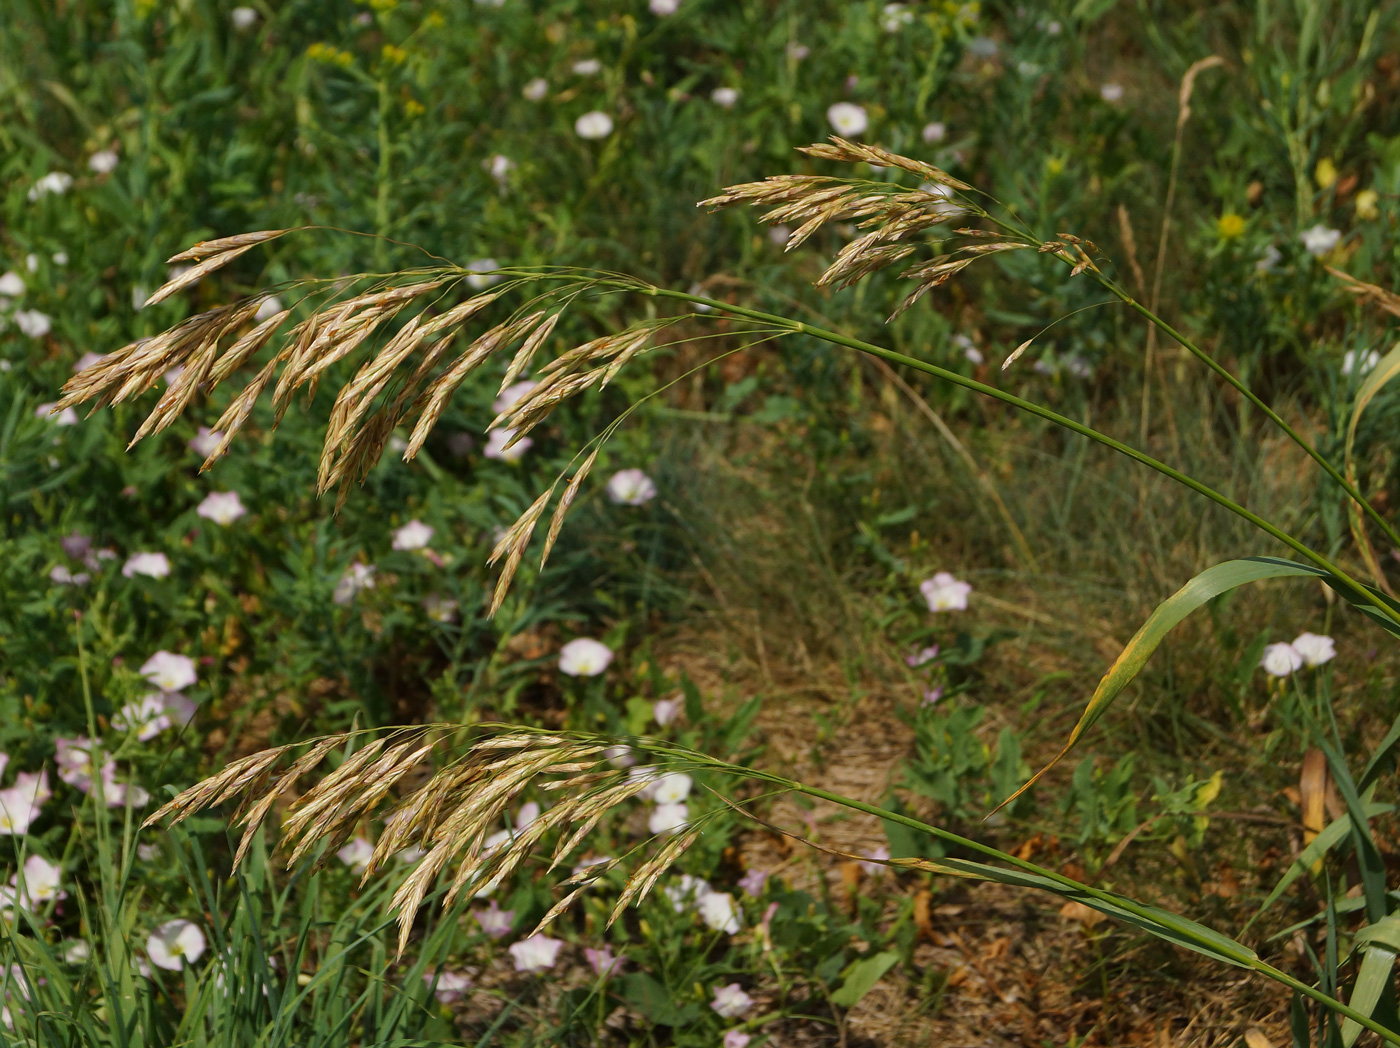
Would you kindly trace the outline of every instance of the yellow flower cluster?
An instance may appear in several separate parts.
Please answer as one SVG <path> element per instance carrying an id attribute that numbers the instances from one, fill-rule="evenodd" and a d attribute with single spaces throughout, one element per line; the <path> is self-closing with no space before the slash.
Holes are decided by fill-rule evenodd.
<path id="1" fill-rule="evenodd" d="M 408 53 L 404 48 L 390 44 L 385 44 L 382 49 L 381 55 L 385 63 L 393 65 L 399 65 L 406 61 Z"/>
<path id="2" fill-rule="evenodd" d="M 306 56 L 311 60 L 339 66 L 343 68 L 348 68 L 353 64 L 354 58 L 350 52 L 338 49 L 326 43 L 318 42 L 309 46 L 306 51 Z"/>
<path id="3" fill-rule="evenodd" d="M 1226 212 L 1220 216 L 1217 222 L 1217 232 L 1219 237 L 1224 240 L 1236 239 L 1244 233 L 1246 226 L 1245 218 L 1233 212 Z"/>

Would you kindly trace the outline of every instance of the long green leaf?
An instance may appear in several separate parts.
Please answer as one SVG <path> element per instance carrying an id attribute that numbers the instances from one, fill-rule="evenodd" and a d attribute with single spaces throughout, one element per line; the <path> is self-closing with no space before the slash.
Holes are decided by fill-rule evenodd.
<path id="1" fill-rule="evenodd" d="M 1400 345 L 1388 353 L 1368 375 L 1359 388 L 1346 431 L 1344 450 L 1344 466 L 1346 478 L 1354 489 L 1357 485 L 1356 472 L 1353 454 L 1355 439 L 1361 415 L 1383 387 L 1400 373 Z M 1378 582 L 1385 582 L 1378 560 L 1366 535 L 1360 507 L 1354 499 L 1348 501 L 1350 527 L 1367 567 Z"/>
<path id="2" fill-rule="evenodd" d="M 1368 1017 L 1372 1016 L 1390 979 L 1397 955 L 1397 946 L 1400 942 L 1400 917 L 1391 914 L 1365 929 L 1357 940 L 1366 939 L 1363 956 L 1349 1003 L 1353 1010 Z M 1358 1023 L 1349 1018 L 1342 1023 L 1342 1038 L 1345 1048 L 1351 1047 L 1363 1029 Z"/>

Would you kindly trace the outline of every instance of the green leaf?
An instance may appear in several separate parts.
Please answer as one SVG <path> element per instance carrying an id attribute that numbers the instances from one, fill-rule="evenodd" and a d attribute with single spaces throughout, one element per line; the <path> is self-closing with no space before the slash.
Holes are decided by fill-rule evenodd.
<path id="1" fill-rule="evenodd" d="M 1366 935 L 1367 943 L 1349 1003 L 1350 1007 L 1367 1017 L 1372 1016 L 1390 979 L 1397 954 L 1395 944 L 1400 943 L 1400 917 L 1391 914 L 1363 930 L 1357 935 L 1358 942 Z M 1349 1017 L 1342 1024 L 1342 1040 L 1345 1048 L 1351 1048 L 1363 1028 Z"/>
<path id="2" fill-rule="evenodd" d="M 872 989 L 889 969 L 897 963 L 899 956 L 896 952 L 883 952 L 852 963 L 846 970 L 843 984 L 832 994 L 831 1002 L 839 1006 L 849 1008 L 853 1006 Z"/>
<path id="3" fill-rule="evenodd" d="M 1101 680 L 1082 715 L 1061 751 L 1040 771 L 998 807 L 1003 807 L 1021 795 L 1070 751 L 1113 701 L 1139 673 L 1148 659 L 1174 627 L 1213 598 L 1246 584 L 1271 578 L 1326 575 L 1319 568 L 1275 558 L 1258 557 L 1228 561 L 1204 570 L 1156 608 L 1126 646 Z"/>
<path id="4" fill-rule="evenodd" d="M 671 1026 L 678 1025 L 682 1018 L 681 1010 L 676 1007 L 671 994 L 660 982 L 645 973 L 635 972 L 624 976 L 621 981 L 623 998 L 636 1008 L 642 1015 L 654 1023 Z"/>

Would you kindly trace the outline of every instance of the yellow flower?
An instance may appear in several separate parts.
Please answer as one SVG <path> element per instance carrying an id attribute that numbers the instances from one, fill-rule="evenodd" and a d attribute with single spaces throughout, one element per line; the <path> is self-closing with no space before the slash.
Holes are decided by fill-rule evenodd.
<path id="1" fill-rule="evenodd" d="M 444 16 L 439 12 L 435 11 L 428 14 L 425 19 L 423 25 L 424 29 L 434 30 L 439 29 L 445 26 L 446 22 Z"/>
<path id="2" fill-rule="evenodd" d="M 407 59 L 407 52 L 404 48 L 389 44 L 385 44 L 382 49 L 382 58 L 386 63 L 394 65 L 402 64 Z"/>
<path id="3" fill-rule="evenodd" d="M 397 7 L 398 0 L 369 0 L 371 8 L 378 12 L 385 12 L 390 11 Z"/>
<path id="4" fill-rule="evenodd" d="M 1368 189 L 1357 193 L 1354 204 L 1357 218 L 1363 220 L 1375 220 L 1379 215 L 1378 205 L 1379 195 L 1374 189 Z"/>
<path id="5" fill-rule="evenodd" d="M 1224 240 L 1235 239 L 1242 235 L 1245 230 L 1246 224 L 1244 218 L 1234 212 L 1226 212 L 1220 216 L 1217 222 L 1217 232 L 1219 237 Z"/>
<path id="6" fill-rule="evenodd" d="M 1064 172 L 1066 165 L 1065 159 L 1061 157 L 1052 155 L 1046 158 L 1045 163 L 1045 169 L 1048 176 L 1053 177 L 1058 176 Z"/>
<path id="7" fill-rule="evenodd" d="M 404 111 L 406 116 L 410 118 L 416 118 L 426 112 L 426 108 L 422 103 L 415 99 L 409 98 L 404 105 Z"/>
<path id="8" fill-rule="evenodd" d="M 1337 181 L 1338 171 L 1331 158 L 1323 158 L 1317 163 L 1314 174 L 1315 180 L 1320 189 L 1325 190 L 1331 187 Z"/>

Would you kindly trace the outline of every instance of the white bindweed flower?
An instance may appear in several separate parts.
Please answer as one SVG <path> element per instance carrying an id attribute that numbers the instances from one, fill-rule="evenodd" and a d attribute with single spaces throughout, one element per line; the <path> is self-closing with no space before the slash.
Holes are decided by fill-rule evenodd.
<path id="1" fill-rule="evenodd" d="M 680 4 L 680 0 L 649 0 L 649 10 L 655 15 L 659 17 L 665 17 L 675 14 L 679 8 Z"/>
<path id="2" fill-rule="evenodd" d="M 500 428 L 490 431 L 487 444 L 483 450 L 484 458 L 509 462 L 514 462 L 520 459 L 534 443 L 531 437 L 524 437 L 507 447 L 516 432 L 511 428 Z"/>
<path id="3" fill-rule="evenodd" d="M 138 574 L 156 578 L 166 578 L 171 572 L 171 565 L 169 559 L 164 553 L 156 552 L 139 552 L 131 556 L 124 565 L 122 569 L 123 576 L 130 578 Z"/>
<path id="4" fill-rule="evenodd" d="M 124 705 L 112 720 L 113 727 L 120 731 L 136 730 L 139 741 L 148 741 L 174 725 L 166 711 L 166 706 L 160 693 L 151 693 L 135 703 Z"/>
<path id="5" fill-rule="evenodd" d="M 689 775 L 679 772 L 671 772 L 660 776 L 648 791 L 650 798 L 659 804 L 674 804 L 684 801 L 691 791 L 693 780 Z"/>
<path id="6" fill-rule="evenodd" d="M 515 383 L 502 390 L 493 403 L 493 410 L 499 414 L 510 411 L 519 401 L 536 388 L 537 382 L 530 380 L 525 380 Z"/>
<path id="7" fill-rule="evenodd" d="M 743 990 L 739 983 L 735 982 L 724 986 L 714 988 L 711 1008 L 723 1018 L 738 1018 L 754 1005 L 754 999 Z"/>
<path id="8" fill-rule="evenodd" d="M 32 339 L 42 338 L 50 332 L 52 325 L 51 317 L 37 310 L 17 310 L 13 315 L 13 319 L 16 325 L 23 334 Z"/>
<path id="9" fill-rule="evenodd" d="M 1366 353 L 1361 357 L 1359 365 L 1357 361 L 1358 353 L 1354 350 L 1348 350 L 1344 355 L 1340 371 L 1344 375 L 1351 375 L 1355 370 L 1364 375 L 1373 370 L 1380 360 L 1380 354 L 1374 350 Z"/>
<path id="10" fill-rule="evenodd" d="M 752 1039 L 752 1036 L 736 1028 L 726 1032 L 722 1040 L 722 1048 L 746 1048 Z"/>
<path id="11" fill-rule="evenodd" d="M 473 985 L 473 979 L 467 974 L 462 972 L 440 971 L 436 977 L 436 984 L 433 992 L 437 1001 L 443 1004 L 449 1004 L 462 998 L 467 990 Z M 429 985 L 433 984 L 434 978 L 433 973 L 425 972 L 422 977 Z"/>
<path id="12" fill-rule="evenodd" d="M 542 101 L 547 96 L 549 85 L 544 78 L 536 77 L 527 82 L 522 89 L 522 96 L 527 100 L 534 102 Z"/>
<path id="13" fill-rule="evenodd" d="M 24 908 L 32 911 L 35 905 L 66 898 L 66 893 L 60 889 L 62 868 L 37 855 L 30 855 L 23 864 L 23 885 L 21 889 L 19 874 L 11 878 L 11 885 L 19 890 L 19 899 Z"/>
<path id="14" fill-rule="evenodd" d="M 732 894 L 719 892 L 709 892 L 699 900 L 697 908 L 703 922 L 711 929 L 732 935 L 737 933 L 741 926 Z"/>
<path id="15" fill-rule="evenodd" d="M 1340 230 L 1328 227 L 1319 223 L 1299 234 L 1301 240 L 1306 250 L 1315 257 L 1325 256 L 1335 249 L 1339 243 L 1342 235 Z"/>
<path id="16" fill-rule="evenodd" d="M 847 102 L 839 102 L 830 106 L 827 111 L 828 120 L 834 130 L 843 137 L 851 137 L 863 134 L 869 127 L 868 114 L 862 106 Z"/>
<path id="17" fill-rule="evenodd" d="M 968 597 L 972 588 L 968 583 L 956 579 L 950 572 L 940 572 L 920 583 L 920 590 L 927 602 L 930 611 L 935 612 L 950 610 L 966 610 L 968 603 Z"/>
<path id="18" fill-rule="evenodd" d="M 590 76 L 598 74 L 602 69 L 602 63 L 595 58 L 590 58 L 577 61 L 573 64 L 572 69 L 575 74 L 581 76 Z"/>
<path id="19" fill-rule="evenodd" d="M 923 141 L 928 144 L 936 144 L 943 141 L 946 137 L 947 133 L 946 125 L 942 122 L 930 122 L 924 126 L 921 133 Z"/>
<path id="20" fill-rule="evenodd" d="M 611 134 L 614 128 L 614 122 L 608 114 L 596 110 L 584 114 L 576 120 L 574 126 L 576 134 L 580 137 L 587 140 L 597 140 L 605 138 Z"/>
<path id="21" fill-rule="evenodd" d="M 962 334 L 954 334 L 951 339 L 952 344 L 962 350 L 965 358 L 975 365 L 983 364 L 985 357 L 969 336 Z"/>
<path id="22" fill-rule="evenodd" d="M 13 271 L 6 271 L 0 278 L 0 296 L 12 298 L 19 297 L 25 293 L 26 285 L 23 279 Z"/>
<path id="23" fill-rule="evenodd" d="M 1111 104 L 1115 104 L 1121 101 L 1124 95 L 1124 90 L 1122 86 L 1116 83 L 1108 82 L 1101 85 L 1099 93 L 1102 100 Z"/>
<path id="24" fill-rule="evenodd" d="M 190 657 L 160 650 L 154 654 L 141 666 L 140 671 L 145 678 L 163 691 L 176 692 L 195 683 L 197 679 L 194 662 Z"/>
<path id="25" fill-rule="evenodd" d="M 248 30 L 254 26 L 258 20 L 259 14 L 254 8 L 245 6 L 234 7 L 230 14 L 230 19 L 236 31 L 243 32 Z"/>
<path id="26" fill-rule="evenodd" d="M 236 492 L 212 492 L 196 508 L 196 515 L 226 527 L 245 515 L 247 511 Z"/>
<path id="27" fill-rule="evenodd" d="M 606 489 L 609 500 L 616 504 L 632 506 L 640 506 L 655 497 L 657 490 L 653 481 L 640 469 L 624 469 L 614 474 L 607 483 Z"/>
<path id="28" fill-rule="evenodd" d="M 353 871 L 357 872 L 367 867 L 372 857 L 374 849 L 372 844 L 365 837 L 356 836 L 336 852 L 336 857 Z"/>
<path id="29" fill-rule="evenodd" d="M 76 425 L 79 421 L 76 411 L 71 407 L 65 408 L 55 414 L 54 409 L 57 403 L 45 403 L 38 406 L 34 413 L 35 417 L 47 420 L 58 426 L 67 426 Z"/>
<path id="30" fill-rule="evenodd" d="M 541 807 L 538 802 L 530 801 L 522 805 L 515 818 L 515 827 L 517 831 L 525 829 L 537 820 L 541 813 Z"/>
<path id="31" fill-rule="evenodd" d="M 724 108 L 729 108 L 737 103 L 740 93 L 737 89 L 730 87 L 720 87 L 711 92 L 711 100 L 718 105 Z"/>
<path id="32" fill-rule="evenodd" d="M 590 638 L 577 638 L 568 642 L 561 648 L 559 656 L 559 670 L 569 676 L 593 677 L 602 674 L 613 660 L 614 654 L 611 649 L 601 642 Z"/>
<path id="33" fill-rule="evenodd" d="M 516 971 L 528 973 L 540 972 L 552 968 L 556 962 L 559 952 L 563 945 L 563 941 L 545 936 L 541 934 L 536 934 L 511 945 L 509 949 Z"/>
<path id="34" fill-rule="evenodd" d="M 206 947 L 206 939 L 199 927 L 188 920 L 176 919 L 163 924 L 146 940 L 146 951 L 152 964 L 171 971 L 180 971 L 187 963 L 192 964 L 202 955 Z"/>
<path id="35" fill-rule="evenodd" d="M 1269 675 L 1277 677 L 1286 677 L 1302 667 L 1304 660 L 1302 655 L 1291 645 L 1285 642 L 1269 644 L 1264 650 L 1260 665 Z"/>
<path id="36" fill-rule="evenodd" d="M 25 835 L 40 812 L 41 803 L 35 798 L 34 791 L 16 786 L 0 790 L 0 836 Z"/>
<path id="37" fill-rule="evenodd" d="M 357 562 L 350 565 L 337 583 L 333 592 L 333 602 L 339 605 L 349 604 L 359 592 L 374 586 L 375 566 Z"/>
<path id="38" fill-rule="evenodd" d="M 1317 667 L 1333 659 L 1336 654 L 1334 638 L 1303 631 L 1290 645 L 1301 658 L 1304 664 L 1309 667 Z"/>
<path id="39" fill-rule="evenodd" d="M 437 594 L 429 594 L 422 602 L 427 617 L 436 622 L 447 624 L 455 622 L 459 605 L 456 600 L 443 597 Z"/>
<path id="40" fill-rule="evenodd" d="M 212 454 L 217 449 L 223 438 L 223 433 L 204 426 L 199 426 L 195 437 L 188 442 L 188 447 L 197 454 L 205 458 Z"/>
<path id="41" fill-rule="evenodd" d="M 28 199 L 33 202 L 48 194 L 61 195 L 67 192 L 73 182 L 72 176 L 62 172 L 49 172 L 38 179 L 28 192 Z"/>
<path id="42" fill-rule="evenodd" d="M 648 828 L 651 833 L 657 835 L 666 834 L 684 828 L 688 823 L 688 806 L 684 803 L 657 804 L 648 818 Z"/>
<path id="43" fill-rule="evenodd" d="M 887 3 L 882 8 L 880 18 L 881 27 L 887 33 L 895 33 L 914 21 L 914 15 L 906 3 Z"/>
<path id="44" fill-rule="evenodd" d="M 659 726 L 665 727 L 675 720 L 683 710 L 684 700 L 680 697 L 653 702 L 652 712 L 653 718 Z"/>
<path id="45" fill-rule="evenodd" d="M 483 166 L 497 183 L 504 187 L 509 178 L 510 172 L 516 168 L 515 162 L 503 154 L 497 153 L 483 161 Z"/>
<path id="46" fill-rule="evenodd" d="M 1268 244 L 1259 252 L 1259 257 L 1255 262 L 1255 270 L 1261 272 L 1271 272 L 1275 270 L 1283 258 L 1281 250 L 1275 244 Z"/>
<path id="47" fill-rule="evenodd" d="M 416 519 L 412 519 L 404 525 L 393 532 L 392 549 L 402 551 L 410 551 L 425 548 L 431 540 L 435 532 L 434 528 Z"/>
<path id="48" fill-rule="evenodd" d="M 119 161 L 118 153 L 110 149 L 103 149 L 92 154 L 87 161 L 89 169 L 98 174 L 109 174 L 115 169 Z"/>
<path id="49" fill-rule="evenodd" d="M 64 266 L 69 262 L 69 257 L 66 251 L 60 250 L 53 253 L 51 257 L 54 264 L 58 266 Z"/>
<path id="50" fill-rule="evenodd" d="M 476 290 L 482 290 L 500 281 L 504 278 L 494 271 L 500 268 L 495 258 L 486 257 L 469 262 L 465 268 L 470 272 L 466 279 L 470 287 Z"/>

